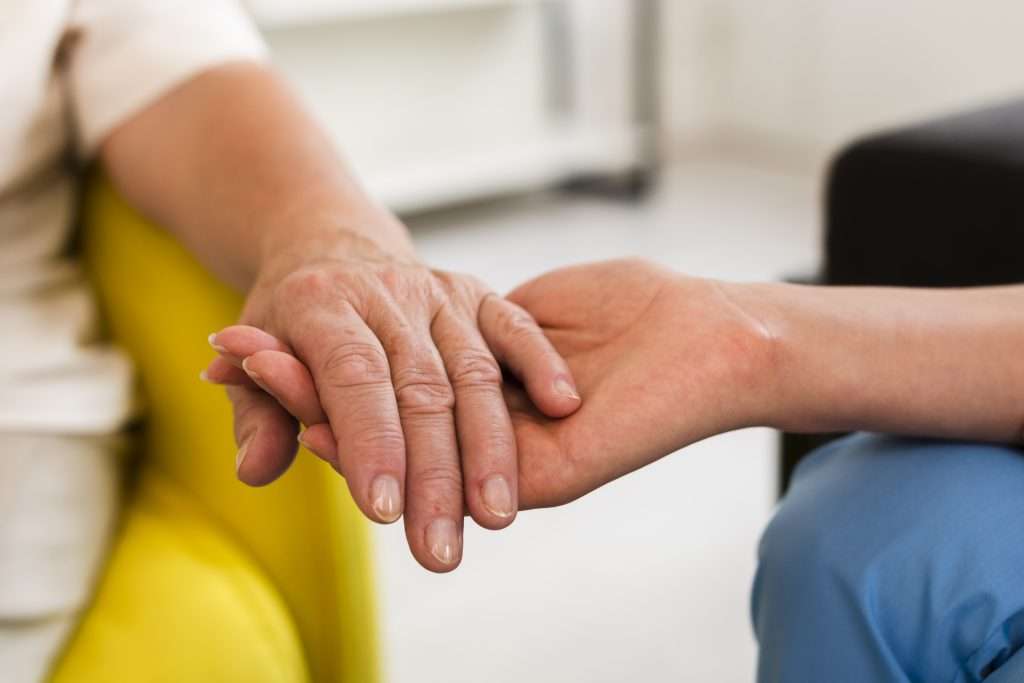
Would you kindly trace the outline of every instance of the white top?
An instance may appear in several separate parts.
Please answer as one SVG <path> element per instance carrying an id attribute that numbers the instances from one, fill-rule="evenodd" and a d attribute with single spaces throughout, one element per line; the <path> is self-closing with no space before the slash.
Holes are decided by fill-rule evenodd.
<path id="1" fill-rule="evenodd" d="M 99 434 L 117 430 L 133 412 L 132 371 L 126 358 L 110 347 L 95 343 L 97 313 L 80 269 L 66 254 L 72 226 L 79 170 L 113 128 L 190 77 L 216 64 L 238 59 L 264 57 L 264 46 L 248 18 L 233 0 L 0 0 L 0 317 L 0 432 Z"/>

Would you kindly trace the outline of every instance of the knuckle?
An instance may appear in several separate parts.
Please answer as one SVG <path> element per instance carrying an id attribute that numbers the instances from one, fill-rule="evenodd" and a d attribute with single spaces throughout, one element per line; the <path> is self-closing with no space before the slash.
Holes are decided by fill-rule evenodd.
<path id="1" fill-rule="evenodd" d="M 498 388 L 503 380 L 500 368 L 490 353 L 480 350 L 471 349 L 457 352 L 453 354 L 450 361 L 451 367 L 451 382 L 456 390 L 470 388 Z"/>
<path id="2" fill-rule="evenodd" d="M 378 271 L 377 276 L 382 285 L 388 290 L 394 293 L 400 293 L 408 286 L 409 274 L 404 270 L 394 266 L 382 268 Z"/>
<path id="3" fill-rule="evenodd" d="M 512 431 L 512 426 L 504 421 L 495 420 L 490 423 L 483 434 L 478 436 L 479 442 L 482 446 L 482 453 L 475 454 L 481 458 L 480 463 L 489 463 L 510 464 L 516 462 L 517 448 L 515 436 Z"/>
<path id="4" fill-rule="evenodd" d="M 369 279 L 368 285 L 377 290 L 382 296 L 386 296 L 393 301 L 405 301 L 427 299 L 433 296 L 436 284 L 427 269 L 421 266 L 398 263 L 391 263 L 377 267 Z"/>
<path id="5" fill-rule="evenodd" d="M 325 356 L 321 369 L 324 380 L 329 386 L 342 389 L 386 382 L 389 378 L 387 358 L 381 349 L 372 344 L 364 342 L 347 342 L 332 348 Z"/>
<path id="6" fill-rule="evenodd" d="M 414 478 L 418 486 L 425 488 L 437 493 L 461 499 L 463 483 L 459 468 L 454 464 L 450 465 L 442 464 L 433 464 L 418 470 L 414 473 Z"/>
<path id="7" fill-rule="evenodd" d="M 456 277 L 451 272 L 440 270 L 431 270 L 432 282 L 445 292 L 451 292 L 456 286 L 458 282 Z"/>
<path id="8" fill-rule="evenodd" d="M 236 444 L 240 442 L 247 434 L 251 433 L 252 426 L 258 421 L 257 408 L 257 403 L 252 397 L 245 394 L 242 390 L 234 391 L 229 390 L 228 394 L 233 410 L 233 428 Z"/>
<path id="9" fill-rule="evenodd" d="M 455 398 L 453 389 L 443 374 L 430 370 L 423 370 L 416 368 L 410 368 L 396 374 L 393 380 L 397 404 L 402 412 L 408 415 L 430 415 L 450 412 L 454 407 Z"/>
<path id="10" fill-rule="evenodd" d="M 474 276 L 461 273 L 444 273 L 445 290 L 450 299 L 458 302 L 470 311 L 477 308 L 490 290 L 482 281 Z"/>
<path id="11" fill-rule="evenodd" d="M 327 294 L 333 289 L 335 284 L 331 275 L 323 269 L 317 268 L 303 268 L 287 275 L 282 279 L 277 291 L 285 304 L 292 304 L 296 301 L 307 300 L 318 300 Z"/>
<path id="12" fill-rule="evenodd" d="M 397 454 L 403 453 L 405 448 L 404 437 L 400 428 L 385 423 L 378 419 L 373 418 L 366 420 L 352 431 L 348 450 L 358 455 L 361 460 L 374 461 L 387 459 Z"/>
<path id="13" fill-rule="evenodd" d="M 249 417 L 254 407 L 252 397 L 248 395 L 243 387 L 228 386 L 226 392 L 231 403 L 236 420 L 243 420 Z"/>
<path id="14" fill-rule="evenodd" d="M 447 302 L 459 305 L 461 307 L 469 307 L 471 301 L 478 297 L 472 296 L 475 285 L 468 276 L 444 271 L 433 271 L 433 279 L 436 296 Z"/>
<path id="15" fill-rule="evenodd" d="M 533 318 L 525 311 L 512 303 L 507 303 L 498 314 L 498 328 L 501 334 L 513 343 L 518 342 L 524 343 L 529 341 L 537 334 L 537 326 Z"/>
<path id="16" fill-rule="evenodd" d="M 245 401 L 247 402 L 237 402 L 235 405 L 235 421 L 240 427 L 253 421 L 254 415 L 254 407 L 251 402 Z"/>

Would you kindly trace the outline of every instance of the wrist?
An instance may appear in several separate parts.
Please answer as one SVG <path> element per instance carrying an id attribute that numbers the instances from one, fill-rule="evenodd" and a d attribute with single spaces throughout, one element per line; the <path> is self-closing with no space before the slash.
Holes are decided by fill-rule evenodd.
<path id="1" fill-rule="evenodd" d="M 330 259 L 411 263 L 417 260 L 411 240 L 403 224 L 383 207 L 362 196 L 356 198 L 341 196 L 336 192 L 311 192 L 306 196 L 297 198 L 289 203 L 282 203 L 274 213 L 263 217 L 259 231 L 259 251 L 258 274 L 279 269 L 281 263 L 290 263 L 296 267 L 311 260 Z"/>
<path id="2" fill-rule="evenodd" d="M 776 426 L 785 410 L 779 403 L 783 366 L 776 332 L 768 322 L 769 316 L 766 310 L 771 293 L 758 285 L 679 276 L 675 280 L 672 291 L 671 315 L 664 317 L 668 325 L 662 336 L 672 344 L 682 343 L 681 353 L 670 370 L 678 375 L 672 383 L 688 392 L 698 392 L 705 397 L 705 419 L 686 423 L 684 431 L 680 436 L 680 446 L 717 433 L 755 426 Z M 696 383 L 700 388 L 684 389 Z"/>
<path id="3" fill-rule="evenodd" d="M 856 378 L 864 374 L 864 364 L 868 357 L 851 348 L 848 342 L 852 333 L 846 312 L 829 300 L 826 288 L 782 283 L 737 284 L 739 292 L 736 296 L 750 316 L 760 323 L 771 348 L 757 396 L 759 424 L 786 431 L 806 433 L 822 433 L 848 430 L 859 410 Z"/>
<path id="4" fill-rule="evenodd" d="M 418 259 L 403 226 L 391 216 L 360 217 L 351 215 L 340 218 L 335 215 L 305 213 L 292 216 L 290 220 L 279 222 L 261 232 L 260 251 L 256 280 L 279 278 L 314 262 L 337 261 L 365 264 L 369 263 L 416 264 Z"/>
<path id="5" fill-rule="evenodd" d="M 794 366 L 789 357 L 788 340 L 783 337 L 785 326 L 780 324 L 781 298 L 773 284 L 759 283 L 742 283 L 715 281 L 715 285 L 727 308 L 735 318 L 735 333 L 724 340 L 722 346 L 730 356 L 722 360 L 730 369 L 729 385 L 737 401 L 736 422 L 731 428 L 763 426 L 780 428 L 792 411 L 786 384 Z"/>

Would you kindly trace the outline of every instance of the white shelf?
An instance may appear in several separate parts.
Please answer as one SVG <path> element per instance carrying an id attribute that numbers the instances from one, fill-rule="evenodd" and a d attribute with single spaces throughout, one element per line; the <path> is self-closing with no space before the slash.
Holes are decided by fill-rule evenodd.
<path id="1" fill-rule="evenodd" d="M 582 172 L 614 172 L 628 169 L 638 164 L 636 132 L 628 127 L 617 130 L 574 130 L 554 131 L 536 140 L 521 144 L 500 147 L 483 154 L 443 160 L 434 159 L 427 163 L 398 171 L 391 169 L 358 169 L 360 176 L 370 192 L 392 210 L 398 212 L 420 211 L 471 200 L 550 186 Z"/>
<path id="2" fill-rule="evenodd" d="M 547 0 L 246 0 L 266 34 L 278 66 L 290 79 L 351 161 L 359 178 L 371 193 L 395 211 L 409 212 L 553 185 L 579 174 L 612 173 L 639 165 L 640 137 L 627 108 L 629 75 L 628 14 L 621 3 L 576 0 L 568 45 L 577 47 L 560 56 L 574 72 L 566 102 L 556 107 L 547 90 L 551 56 L 545 52 L 550 17 L 542 11 Z"/>
<path id="3" fill-rule="evenodd" d="M 246 4 L 261 28 L 270 29 L 294 27 L 328 21 L 340 21 L 453 11 L 491 8 L 516 5 L 532 4 L 541 0 L 304 0 L 300 2 L 285 0 L 247 0 Z"/>

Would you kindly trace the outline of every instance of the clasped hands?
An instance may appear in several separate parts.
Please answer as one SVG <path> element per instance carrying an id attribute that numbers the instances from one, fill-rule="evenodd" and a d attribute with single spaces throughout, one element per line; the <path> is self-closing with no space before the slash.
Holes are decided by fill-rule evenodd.
<path id="1" fill-rule="evenodd" d="M 533 279 L 501 299 L 474 278 L 431 270 L 410 261 L 323 259 L 256 283 L 240 323 L 210 337 L 219 355 L 204 372 L 209 380 L 226 385 L 234 407 L 238 478 L 254 486 L 269 483 L 285 471 L 295 456 L 299 422 L 307 426 L 298 439 L 344 477 L 358 507 L 372 520 L 386 524 L 403 517 L 410 550 L 423 567 L 438 572 L 453 570 L 461 560 L 464 515 L 491 530 L 510 525 L 518 510 L 563 504 L 685 445 L 717 433 L 764 422 L 764 395 L 770 386 L 771 337 L 724 283 L 683 276 L 643 261 L 625 260 L 570 267 Z"/>

